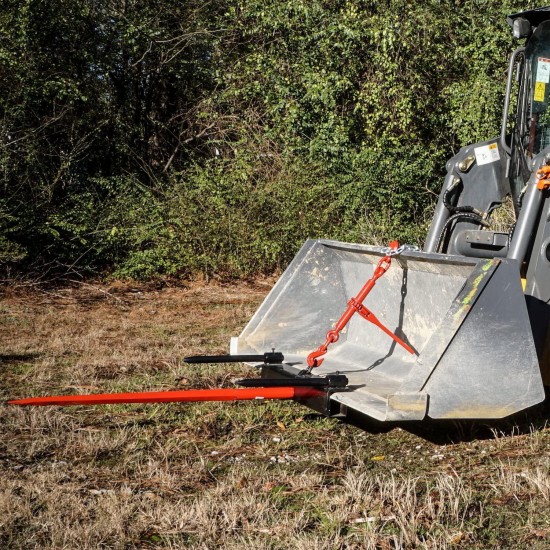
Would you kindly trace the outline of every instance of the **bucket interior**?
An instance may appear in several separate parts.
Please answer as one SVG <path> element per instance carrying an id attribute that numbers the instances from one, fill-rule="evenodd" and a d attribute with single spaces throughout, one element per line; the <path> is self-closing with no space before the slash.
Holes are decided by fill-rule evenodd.
<path id="1" fill-rule="evenodd" d="M 326 333 L 333 327 L 347 307 L 348 300 L 356 295 L 373 273 L 376 265 L 383 255 L 380 249 L 357 245 L 346 245 L 329 241 L 308 241 L 239 337 L 239 352 L 261 353 L 273 348 L 284 353 L 287 361 L 305 367 L 307 355 L 325 341 Z M 475 261 L 453 261 L 444 256 L 409 253 L 394 258 L 388 271 L 378 281 L 363 303 L 384 325 L 412 347 L 419 354 L 438 327 L 475 266 Z M 416 358 L 399 345 L 374 324 L 355 314 L 340 336 L 339 341 L 330 345 L 323 364 L 316 370 L 319 374 L 337 371 L 351 375 L 358 383 L 365 382 L 365 374 L 357 378 L 353 373 L 370 373 L 369 378 L 385 378 L 392 388 L 408 373 Z"/>

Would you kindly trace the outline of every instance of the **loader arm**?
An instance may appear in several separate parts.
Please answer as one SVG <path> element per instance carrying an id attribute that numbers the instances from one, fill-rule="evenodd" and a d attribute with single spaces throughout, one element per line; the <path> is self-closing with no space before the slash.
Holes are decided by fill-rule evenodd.
<path id="1" fill-rule="evenodd" d="M 550 196 L 548 189 L 539 189 L 537 172 L 550 162 L 550 8 L 541 8 L 511 15 L 508 19 L 516 37 L 526 39 L 526 43 L 514 51 L 510 59 L 500 138 L 465 147 L 447 163 L 447 173 L 424 249 L 429 252 L 441 252 L 472 257 L 499 257 L 517 261 L 525 289 L 525 297 L 535 345 L 544 382 L 550 386 Z M 508 196 L 512 202 L 517 221 L 504 230 L 494 230 L 493 223 L 494 214 Z M 468 207 L 480 214 L 468 214 Z M 510 113 L 510 105 L 515 105 L 515 113 Z"/>

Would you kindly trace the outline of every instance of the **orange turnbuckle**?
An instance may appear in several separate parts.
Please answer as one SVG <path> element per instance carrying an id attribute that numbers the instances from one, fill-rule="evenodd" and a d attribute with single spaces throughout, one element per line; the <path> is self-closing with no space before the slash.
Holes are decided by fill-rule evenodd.
<path id="1" fill-rule="evenodd" d="M 391 264 L 391 257 L 400 251 L 398 241 L 392 241 L 389 246 L 389 251 L 378 263 L 371 278 L 366 282 L 356 297 L 352 298 L 348 301 L 348 307 L 336 324 L 334 328 L 327 332 L 325 343 L 321 345 L 318 349 L 310 353 L 307 358 L 307 362 L 309 369 L 319 367 L 323 361 L 322 357 L 327 353 L 329 345 L 338 341 L 340 333 L 346 326 L 354 314 L 357 313 L 367 320 L 376 325 L 395 341 L 410 353 L 415 354 L 414 350 L 380 322 L 376 316 L 367 308 L 362 303 L 375 285 L 377 280 L 386 273 Z"/>
<path id="2" fill-rule="evenodd" d="M 236 401 L 241 400 L 288 399 L 318 397 L 324 393 L 311 387 L 267 387 L 269 388 L 237 389 L 230 388 L 222 389 L 192 390 L 176 391 L 146 392 L 57 396 L 29 398 L 8 401 L 8 404 L 23 406 L 39 406 L 56 405 L 60 406 L 132 403 L 198 402 L 203 401 Z"/>

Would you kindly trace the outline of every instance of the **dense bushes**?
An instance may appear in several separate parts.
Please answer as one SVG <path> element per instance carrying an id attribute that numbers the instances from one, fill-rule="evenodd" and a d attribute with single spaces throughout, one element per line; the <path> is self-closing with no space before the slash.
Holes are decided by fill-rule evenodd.
<path id="1" fill-rule="evenodd" d="M 6 272 L 24 271 L 36 274 L 110 274 L 123 277 L 187 276 L 197 272 L 247 276 L 284 267 L 306 237 L 326 237 L 380 243 L 396 237 L 409 242 L 421 242 L 446 159 L 462 144 L 488 138 L 498 133 L 507 57 L 514 45 L 504 15 L 530 7 L 533 2 L 453 1 L 402 2 L 269 0 L 154 1 L 6 0 L 0 10 L 0 265 Z"/>

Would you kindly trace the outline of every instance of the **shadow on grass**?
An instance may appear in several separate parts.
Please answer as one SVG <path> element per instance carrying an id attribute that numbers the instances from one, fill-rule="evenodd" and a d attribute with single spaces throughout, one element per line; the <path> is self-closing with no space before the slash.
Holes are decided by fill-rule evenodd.
<path id="1" fill-rule="evenodd" d="M 426 419 L 420 422 L 382 422 L 350 410 L 345 422 L 371 433 L 387 433 L 396 428 L 400 428 L 414 434 L 435 444 L 442 445 L 481 440 L 494 439 L 496 435 L 503 436 L 523 435 L 550 428 L 550 388 L 546 388 L 546 398 L 544 402 L 503 419 L 489 420 L 438 420 Z"/>
<path id="2" fill-rule="evenodd" d="M 34 361 L 41 357 L 43 353 L 33 352 L 34 353 L 16 354 L 0 354 L 0 365 L 3 363 L 13 363 Z"/>
<path id="3" fill-rule="evenodd" d="M 440 421 L 431 420 L 424 424 L 407 428 L 411 432 L 436 444 L 445 444 L 492 439 L 502 436 L 524 435 L 550 428 L 550 397 L 547 389 L 547 395 L 544 402 L 503 419 L 490 420 L 486 419 L 482 420 Z"/>

